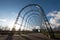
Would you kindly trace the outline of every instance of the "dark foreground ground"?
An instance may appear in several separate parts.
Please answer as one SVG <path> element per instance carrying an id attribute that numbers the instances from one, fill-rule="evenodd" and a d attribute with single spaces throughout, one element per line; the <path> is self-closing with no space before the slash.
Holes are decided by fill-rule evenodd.
<path id="1" fill-rule="evenodd" d="M 6 35 L 0 35 L 0 40 L 52 40 L 50 39 L 46 36 L 40 33 L 29 33 L 31 34 L 27 34 L 15 35 L 11 36 L 13 37 Z"/>

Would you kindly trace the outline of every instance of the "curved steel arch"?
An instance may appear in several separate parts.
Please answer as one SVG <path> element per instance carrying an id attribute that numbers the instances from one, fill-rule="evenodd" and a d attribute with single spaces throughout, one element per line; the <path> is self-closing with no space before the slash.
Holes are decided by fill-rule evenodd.
<path id="1" fill-rule="evenodd" d="M 54 33 L 48 21 L 43 9 L 40 5 L 36 4 L 30 4 L 28 5 L 21 9 L 21 10 L 18 15 L 14 24 L 15 25 L 17 22 L 22 11 L 26 8 L 30 6 L 37 6 L 35 7 L 39 8 L 39 10 L 44 19 L 46 25 L 47 27 L 48 25 L 47 29 L 49 32 L 51 38 L 55 38 Z M 51 28 L 48 29 L 49 26 Z M 13 27 L 14 27 L 15 26 L 13 26 Z"/>
<path id="2" fill-rule="evenodd" d="M 23 17 L 23 19 L 21 23 L 21 27 L 22 26 L 24 18 L 31 12 L 40 12 L 37 10 L 31 10 L 27 12 L 26 13 Z M 27 18 L 26 17 L 26 19 L 27 19 Z"/>
<path id="3" fill-rule="evenodd" d="M 40 12 L 37 10 L 31 10 L 27 12 L 26 12 L 24 16 L 21 18 L 23 19 L 20 25 L 22 26 L 24 18 L 30 13 L 32 12 Z M 26 20 L 28 18 L 27 16 Z M 30 15 L 31 15 L 32 14 L 30 14 Z M 35 14 L 34 13 L 34 15 L 35 15 Z"/>
<path id="4" fill-rule="evenodd" d="M 35 15 L 41 16 L 39 14 L 35 14 L 31 13 L 33 14 L 28 15 L 26 20 L 27 20 L 30 16 Z M 25 22 L 26 22 L 27 21 L 25 21 Z"/>
<path id="5" fill-rule="evenodd" d="M 38 10 L 31 10 L 27 12 L 26 13 L 23 17 L 23 19 L 21 23 L 21 27 L 22 26 L 24 18 L 31 12 L 39 12 L 40 13 L 40 11 Z M 30 16 L 32 15 L 30 14 L 26 19 Z M 38 15 L 42 16 L 40 14 Z M 31 14 L 34 15 L 36 14 Z"/>
<path id="6" fill-rule="evenodd" d="M 33 15 L 33 13 L 29 15 L 28 16 L 25 21 L 25 26 L 26 24 L 26 22 L 30 16 L 35 15 L 41 16 L 38 14 L 34 13 Z M 23 23 L 23 22 L 22 21 L 22 23 Z"/>
<path id="7" fill-rule="evenodd" d="M 40 18 L 40 15 L 38 14 L 33 14 L 29 15 L 25 21 L 25 26 L 28 19 L 29 18 L 33 16 L 39 16 Z"/>
<path id="8" fill-rule="evenodd" d="M 41 16 L 35 15 L 31 15 L 28 19 L 27 17 L 26 23 L 28 23 L 28 22 L 31 18 L 35 16 L 39 17 Z"/>
<path id="9" fill-rule="evenodd" d="M 18 23 L 17 22 L 22 11 L 26 8 L 30 6 L 36 6 L 40 8 L 42 10 L 41 6 L 37 4 L 30 4 L 26 6 L 19 11 L 21 12 L 19 12 L 14 24 L 14 25 Z"/>
<path id="10" fill-rule="evenodd" d="M 25 14 L 24 13 L 23 20 L 25 16 L 31 12 L 39 12 L 39 10 L 31 10 L 29 12 L 28 10 Z"/>
<path id="11" fill-rule="evenodd" d="M 26 20 L 25 26 L 27 22 L 28 24 L 29 22 L 29 21 L 32 17 L 36 16 L 37 17 L 41 17 L 37 15 L 32 15 L 32 16 L 27 19 L 29 20 Z M 34 21 L 36 21 L 35 19 Z"/>

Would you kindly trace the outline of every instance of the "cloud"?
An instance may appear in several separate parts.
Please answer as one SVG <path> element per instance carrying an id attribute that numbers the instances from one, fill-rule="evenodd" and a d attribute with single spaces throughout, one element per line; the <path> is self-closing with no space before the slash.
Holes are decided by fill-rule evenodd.
<path id="1" fill-rule="evenodd" d="M 14 21 L 12 20 L 7 19 L 3 18 L 5 19 L 0 19 L 0 25 L 4 26 L 3 27 L 7 26 L 11 29 L 13 25 Z"/>
<path id="2" fill-rule="evenodd" d="M 8 20 L 6 19 L 0 19 L 0 22 L 6 22 Z"/>
<path id="3" fill-rule="evenodd" d="M 53 28 L 56 27 L 60 26 L 60 11 L 52 11 L 54 12 L 49 12 L 47 16 L 47 17 L 51 17 L 49 21 L 51 25 Z"/>
<path id="4" fill-rule="evenodd" d="M 55 16 L 56 13 L 57 15 L 57 11 L 51 11 L 53 12 L 49 12 L 47 16 Z"/>

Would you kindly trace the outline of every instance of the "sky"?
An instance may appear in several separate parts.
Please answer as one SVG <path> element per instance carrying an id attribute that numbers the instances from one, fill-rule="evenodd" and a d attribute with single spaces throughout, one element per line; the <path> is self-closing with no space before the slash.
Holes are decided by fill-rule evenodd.
<path id="1" fill-rule="evenodd" d="M 13 25 L 16 18 L 20 10 L 25 6 L 29 4 L 35 4 L 33 3 L 37 4 L 41 5 L 41 6 L 44 10 L 45 14 L 46 14 L 48 19 L 52 26 L 55 26 L 57 23 L 57 26 L 60 25 L 60 0 L 0 0 L 0 25 L 4 24 L 2 25 L 8 25 L 12 26 Z M 53 22 L 52 23 L 52 21 L 53 21 Z M 11 28 L 12 28 L 12 27 L 11 26 Z"/>

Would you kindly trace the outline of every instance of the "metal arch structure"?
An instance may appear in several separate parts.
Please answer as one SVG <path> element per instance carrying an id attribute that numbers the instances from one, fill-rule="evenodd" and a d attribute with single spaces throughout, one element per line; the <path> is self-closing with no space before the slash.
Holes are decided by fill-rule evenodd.
<path id="1" fill-rule="evenodd" d="M 26 11 L 26 15 L 24 15 L 23 20 L 25 16 L 29 13 L 34 11 L 35 12 L 39 12 L 40 13 L 40 11 L 38 10 L 31 10 L 27 12 Z M 41 16 L 40 14 L 31 14 L 29 15 L 28 16 L 25 21 L 25 25 L 29 17 L 34 15 Z"/>
<path id="2" fill-rule="evenodd" d="M 25 25 L 26 25 L 28 18 L 34 16 L 39 16 L 40 17 L 42 15 L 38 14 L 32 14 L 28 15 L 28 16 L 25 21 Z M 31 12 L 39 12 L 40 14 L 40 11 L 38 10 L 31 10 L 27 12 L 26 13 L 23 18 L 24 19 L 26 15 L 30 13 Z M 23 24 L 23 19 L 22 22 Z"/>
<path id="3" fill-rule="evenodd" d="M 22 11 L 26 8 L 30 6 L 37 6 L 42 10 L 41 6 L 37 4 L 30 4 L 26 6 L 19 11 L 21 12 L 19 12 L 15 22 L 14 25 L 18 23 L 17 22 L 19 18 Z M 13 27 L 14 27 L 14 26 L 13 25 Z"/>
<path id="4" fill-rule="evenodd" d="M 50 23 L 49 23 L 47 18 L 42 7 L 40 5 L 36 4 L 30 4 L 21 9 L 21 11 L 19 12 L 15 22 L 13 26 L 14 28 L 16 23 L 17 25 L 17 22 L 19 18 L 22 11 L 26 8 L 30 6 L 34 6 L 38 8 L 40 9 L 38 9 L 43 17 L 44 20 L 48 31 L 50 35 L 50 38 L 55 38 L 54 33 L 50 25 Z M 49 27 L 49 28 L 48 29 L 48 27 Z"/>
<path id="5" fill-rule="evenodd" d="M 31 25 L 30 22 L 32 21 L 30 20 L 32 17 L 41 17 L 37 15 L 31 15 L 29 18 L 28 17 L 25 23 L 26 26 L 28 22 Z M 34 20 L 36 22 L 36 20 Z M 29 21 L 30 21 L 30 22 Z M 39 21 L 40 22 L 40 21 Z M 33 25 L 32 26 L 33 26 Z M 28 26 L 27 26 L 28 27 Z M 40 27 L 39 27 L 40 28 Z"/>
<path id="6" fill-rule="evenodd" d="M 29 18 L 28 16 L 27 18 L 25 21 L 25 26 L 27 24 L 29 20 L 27 19 L 30 19 L 34 16 L 38 16 L 41 17 L 37 14 L 32 15 L 34 14 L 30 15 L 29 14 Z"/>
<path id="7" fill-rule="evenodd" d="M 25 26 L 27 22 L 28 20 L 28 19 L 34 16 L 39 16 L 40 18 L 40 15 L 38 14 L 30 14 L 25 21 Z"/>
<path id="8" fill-rule="evenodd" d="M 34 12 L 39 12 L 39 10 L 31 10 L 25 13 L 27 14 L 24 14 L 23 19 L 21 23 L 21 27 L 22 26 L 24 19 L 29 13 Z M 28 17 L 32 15 L 36 15 L 35 14 L 31 14 L 25 19 L 27 20 Z M 27 21 L 25 21 L 25 22 L 26 22 Z"/>
<path id="9" fill-rule="evenodd" d="M 32 16 L 28 17 L 25 23 L 25 26 L 27 22 L 28 24 L 28 22 L 32 17 L 36 16 L 41 17 L 37 15 L 30 15 Z"/>
<path id="10" fill-rule="evenodd" d="M 41 16 L 38 14 L 32 14 L 28 15 L 27 20 L 26 18 L 25 23 L 28 19 L 30 17 L 34 15 Z"/>

